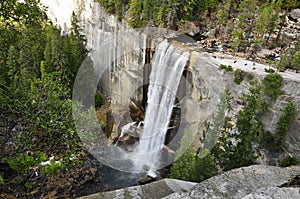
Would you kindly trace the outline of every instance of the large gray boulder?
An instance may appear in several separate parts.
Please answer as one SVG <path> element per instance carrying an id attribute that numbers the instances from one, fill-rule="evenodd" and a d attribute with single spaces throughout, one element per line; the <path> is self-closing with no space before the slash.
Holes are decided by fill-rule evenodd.
<path id="1" fill-rule="evenodd" d="M 295 9 L 291 11 L 289 15 L 289 17 L 296 21 L 300 20 L 300 9 Z"/>
<path id="2" fill-rule="evenodd" d="M 285 199 L 300 198 L 299 188 L 289 187 L 282 187 L 284 188 L 276 187 L 270 187 L 266 188 L 260 189 L 253 193 L 246 195 L 248 196 L 243 197 L 243 199 L 277 199 L 275 198 L 281 199 Z"/>
<path id="3" fill-rule="evenodd" d="M 280 188 L 280 186 L 287 182 L 294 175 L 300 173 L 300 167 L 286 168 L 282 168 L 263 165 L 254 165 L 229 171 L 221 175 L 213 177 L 196 185 L 191 191 L 187 192 L 178 192 L 165 197 L 164 199 L 184 199 L 182 198 L 190 199 L 194 198 L 209 199 L 225 199 L 223 198 L 238 199 L 245 198 L 250 199 L 269 198 L 278 199 L 287 198 L 289 199 L 300 198 L 299 192 L 299 188 Z"/>

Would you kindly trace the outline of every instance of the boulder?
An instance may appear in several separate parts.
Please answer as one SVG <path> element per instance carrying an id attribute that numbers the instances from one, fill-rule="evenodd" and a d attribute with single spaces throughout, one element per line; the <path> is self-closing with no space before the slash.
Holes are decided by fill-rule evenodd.
<path id="1" fill-rule="evenodd" d="M 281 199 L 285 199 L 300 198 L 299 188 L 287 187 L 282 188 L 276 187 L 267 187 L 269 188 L 258 189 L 257 191 L 247 195 L 248 196 L 243 197 L 243 199 L 277 199 L 275 198 Z"/>
<path id="2" fill-rule="evenodd" d="M 121 128 L 128 123 L 132 122 L 132 120 L 129 113 L 128 107 L 118 104 L 114 104 L 109 112 L 107 112 L 107 122 L 106 133 L 105 131 L 106 136 L 109 140 L 109 143 L 115 143 L 119 137 L 120 136 Z"/>
<path id="3" fill-rule="evenodd" d="M 289 187 L 280 188 L 280 186 L 287 182 L 292 176 L 298 174 L 300 171 L 300 167 L 284 168 L 275 167 L 263 165 L 255 165 L 247 167 L 232 170 L 220 175 L 211 178 L 198 184 L 194 187 L 188 192 L 178 192 L 165 197 L 164 199 L 200 198 L 205 199 L 221 199 L 226 198 L 235 199 L 248 198 L 246 199 L 259 198 L 275 198 L 279 199 L 286 198 L 299 198 L 299 188 L 287 188 Z"/>
<path id="4" fill-rule="evenodd" d="M 147 175 L 138 179 L 138 184 L 140 185 L 144 185 L 155 181 L 157 179 L 151 176 Z"/>
<path id="5" fill-rule="evenodd" d="M 289 18 L 294 21 L 296 21 L 296 22 L 300 20 L 300 9 L 296 9 L 292 10 L 289 14 Z"/>

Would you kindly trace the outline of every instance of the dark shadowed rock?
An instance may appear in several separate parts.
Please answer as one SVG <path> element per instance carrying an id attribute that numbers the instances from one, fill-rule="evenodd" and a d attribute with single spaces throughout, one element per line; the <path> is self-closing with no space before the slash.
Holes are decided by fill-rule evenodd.
<path id="1" fill-rule="evenodd" d="M 140 185 L 144 185 L 155 181 L 156 179 L 152 177 L 147 175 L 147 176 L 142 177 L 139 179 L 138 180 L 138 184 Z"/>

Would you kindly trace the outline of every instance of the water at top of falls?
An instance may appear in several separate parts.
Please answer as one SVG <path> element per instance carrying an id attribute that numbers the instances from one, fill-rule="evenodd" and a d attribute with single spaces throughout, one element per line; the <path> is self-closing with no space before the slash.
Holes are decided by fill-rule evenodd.
<path id="1" fill-rule="evenodd" d="M 172 112 L 174 102 L 176 97 L 176 93 L 185 65 L 189 58 L 189 52 L 184 52 L 179 48 L 170 44 L 165 40 L 159 44 L 153 58 L 151 71 L 149 88 L 147 96 L 148 96 L 147 106 L 144 123 L 144 128 L 140 138 L 139 144 L 134 151 L 138 156 L 137 160 L 135 160 L 135 165 L 140 168 L 148 168 L 145 170 L 155 170 L 159 165 L 159 156 L 164 144 L 165 138 Z"/>

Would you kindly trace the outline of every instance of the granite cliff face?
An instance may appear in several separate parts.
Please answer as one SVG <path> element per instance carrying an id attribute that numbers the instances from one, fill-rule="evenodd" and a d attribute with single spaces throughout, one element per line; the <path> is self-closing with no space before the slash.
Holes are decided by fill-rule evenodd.
<path id="1" fill-rule="evenodd" d="M 221 54 L 198 53 L 194 51 L 191 57 L 192 78 L 195 89 L 191 89 L 191 96 L 194 100 L 198 100 L 199 114 L 196 118 L 209 117 L 214 112 L 214 108 L 218 102 L 217 96 L 227 88 L 229 88 L 233 97 L 233 104 L 234 112 L 239 111 L 243 106 L 239 104 L 240 96 L 244 93 L 248 93 L 251 86 L 248 81 L 242 81 L 239 85 L 234 82 L 234 73 L 218 69 L 221 64 L 226 65 L 232 65 L 233 70 L 240 69 L 252 74 L 255 79 L 262 80 L 268 73 L 264 72 L 269 66 L 260 64 L 240 58 Z M 298 159 L 300 158 L 300 150 L 299 146 L 300 140 L 300 135 L 299 131 L 300 127 L 300 120 L 299 116 L 300 110 L 300 89 L 299 85 L 300 81 L 300 74 L 287 71 L 280 73 L 284 79 L 281 88 L 284 94 L 280 95 L 276 101 L 270 103 L 269 109 L 262 117 L 263 124 L 266 131 L 275 132 L 277 122 L 282 115 L 282 111 L 289 101 L 293 101 L 296 107 L 297 113 L 295 119 L 286 135 L 284 145 L 286 152 L 291 154 Z M 276 165 L 277 164 L 275 159 L 268 159 L 272 157 L 266 157 L 258 162 L 261 162 L 259 163 Z"/>
<path id="2" fill-rule="evenodd" d="M 78 22 L 81 32 L 86 38 L 86 46 L 94 63 L 96 76 L 101 76 L 98 86 L 101 91 L 112 99 L 112 103 L 127 104 L 130 97 L 140 98 L 142 94 L 142 89 L 140 88 L 143 84 L 143 78 L 139 78 L 144 75 L 144 71 L 146 56 L 146 35 L 138 31 L 129 30 L 125 21 L 121 22 L 117 20 L 115 16 L 107 14 L 94 0 L 72 0 L 62 1 L 58 0 L 50 1 L 45 0 L 41 3 L 49 8 L 47 13 L 51 20 L 62 29 L 63 34 L 67 34 L 71 25 L 71 17 L 73 12 L 77 16 Z"/>

